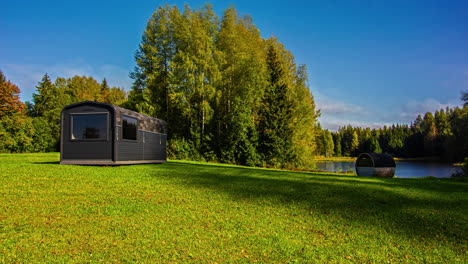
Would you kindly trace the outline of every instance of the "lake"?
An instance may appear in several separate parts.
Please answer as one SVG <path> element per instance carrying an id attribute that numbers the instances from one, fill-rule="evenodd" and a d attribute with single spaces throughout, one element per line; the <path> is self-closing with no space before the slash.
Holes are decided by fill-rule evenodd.
<path id="1" fill-rule="evenodd" d="M 423 177 L 432 176 L 441 178 L 446 177 L 450 177 L 454 171 L 459 169 L 459 167 L 446 163 L 421 162 L 411 161 L 396 161 L 396 171 L 395 175 L 400 178 L 419 177 Z M 355 173 L 355 162 L 316 162 L 316 166 L 318 170 L 323 171 L 333 172 L 352 171 Z"/>

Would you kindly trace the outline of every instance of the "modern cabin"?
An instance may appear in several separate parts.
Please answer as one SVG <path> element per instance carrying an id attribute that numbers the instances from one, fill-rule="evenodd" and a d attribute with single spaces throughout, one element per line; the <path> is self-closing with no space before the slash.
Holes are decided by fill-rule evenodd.
<path id="1" fill-rule="evenodd" d="M 392 156 L 382 153 L 363 153 L 358 156 L 355 165 L 356 169 L 356 173 L 360 176 L 369 176 L 390 177 L 395 176 L 396 164 Z"/>
<path id="2" fill-rule="evenodd" d="M 166 150 L 167 128 L 165 121 L 126 109 L 114 105 L 89 101 L 79 102 L 64 107 L 61 113 L 61 129 L 60 164 L 90 165 L 119 165 L 153 163 L 162 163 L 166 161 Z"/>

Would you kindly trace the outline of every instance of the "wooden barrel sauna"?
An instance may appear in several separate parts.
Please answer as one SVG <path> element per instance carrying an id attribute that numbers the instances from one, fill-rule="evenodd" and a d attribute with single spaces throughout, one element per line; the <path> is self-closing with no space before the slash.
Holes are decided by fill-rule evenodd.
<path id="1" fill-rule="evenodd" d="M 359 176 L 370 176 L 387 177 L 391 177 L 395 176 L 396 164 L 394 160 L 393 157 L 387 154 L 379 153 L 363 153 L 358 156 L 355 164 L 356 172 Z"/>

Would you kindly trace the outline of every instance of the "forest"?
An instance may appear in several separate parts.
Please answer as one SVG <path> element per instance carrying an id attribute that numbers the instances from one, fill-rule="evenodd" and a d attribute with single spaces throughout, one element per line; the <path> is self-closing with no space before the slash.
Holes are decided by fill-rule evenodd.
<path id="1" fill-rule="evenodd" d="M 182 10 L 168 5 L 157 8 L 149 19 L 138 49 L 135 54 L 135 69 L 129 74 L 134 83 L 128 93 L 122 88 L 109 86 L 106 79 L 99 81 L 87 76 L 59 77 L 52 81 L 46 73 L 38 83 L 31 102 L 22 103 L 19 99 L 20 89 L 0 71 L 0 152 L 46 152 L 59 150 L 60 112 L 65 105 L 87 100 L 113 104 L 166 120 L 169 130 L 168 156 L 173 159 L 201 160 L 255 166 L 286 168 L 309 168 L 317 156 L 355 156 L 363 152 L 385 152 L 397 157 L 435 157 L 448 161 L 457 162 L 468 156 L 468 93 L 463 93 L 461 100 L 465 102 L 463 107 L 448 108 L 416 117 L 410 125 L 401 124 L 375 129 L 345 126 L 334 132 L 322 129 L 318 121 L 320 110 L 316 108 L 313 95 L 310 91 L 306 65 L 297 65 L 294 57 L 276 37 L 262 38 L 251 17 L 239 15 L 234 7 L 226 9 L 220 19 L 216 16 L 211 5 L 207 4 L 196 10 L 187 6 Z"/>
<path id="2" fill-rule="evenodd" d="M 336 132 L 331 132 L 327 130 L 319 129 L 317 143 L 317 150 L 316 154 L 327 157 L 336 156 L 356 157 L 361 153 L 365 152 L 388 153 L 395 157 L 406 158 L 428 158 L 442 161 L 455 162 L 461 162 L 468 154 L 468 93 L 464 93 L 462 99 L 465 103 L 462 108 L 458 107 L 442 109 L 436 111 L 433 113 L 427 112 L 422 118 L 420 114 L 410 125 L 402 124 L 395 124 L 389 127 L 385 126 L 379 129 L 374 129 L 348 126 L 342 127 Z"/>

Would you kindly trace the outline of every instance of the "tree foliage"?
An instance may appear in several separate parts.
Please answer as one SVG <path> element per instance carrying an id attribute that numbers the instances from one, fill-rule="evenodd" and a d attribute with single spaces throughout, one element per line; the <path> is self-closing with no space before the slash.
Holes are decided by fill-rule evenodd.
<path id="1" fill-rule="evenodd" d="M 20 89 L 16 85 L 11 82 L 6 80 L 6 78 L 2 71 L 0 71 L 0 118 L 4 116 L 11 115 L 16 114 L 14 113 L 19 113 L 25 110 L 25 105 L 21 102 L 19 97 Z"/>
<path id="2" fill-rule="evenodd" d="M 452 108 L 441 109 L 432 113 L 428 112 L 422 117 L 419 115 L 411 125 L 393 125 L 389 127 L 384 126 L 382 129 L 373 129 L 347 126 L 339 129 L 337 132 L 332 132 L 335 149 L 335 155 L 340 156 L 356 156 L 360 153 L 367 152 L 383 152 L 391 154 L 398 157 L 437 157 L 447 161 L 455 161 L 459 162 L 468 156 L 468 105 L 462 108 L 458 107 Z M 324 149 L 320 148 L 317 153 L 319 155 L 326 155 Z"/>
<path id="3" fill-rule="evenodd" d="M 182 13 L 177 7 L 167 5 L 157 9 L 151 17 L 144 32 L 140 46 L 135 56 L 137 66 L 131 75 L 134 80 L 127 107 L 167 120 L 169 129 L 170 153 L 178 157 L 212 160 L 251 165 L 285 166 L 305 164 L 314 155 L 315 145 L 315 128 L 317 115 L 313 98 L 307 86 L 306 66 L 297 67 L 292 56 L 277 39 L 263 39 L 249 16 L 241 17 L 233 7 L 226 9 L 221 19 L 216 18 L 211 5 L 204 5 L 200 10 L 195 10 L 186 5 Z M 192 154 L 188 157 L 181 155 L 181 149 L 189 149 Z"/>
<path id="4" fill-rule="evenodd" d="M 465 107 L 468 106 L 468 91 L 464 92 L 462 92 L 461 100 L 465 103 L 464 104 Z"/>

